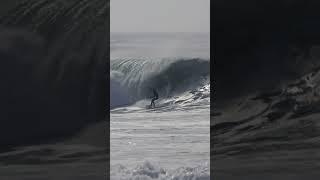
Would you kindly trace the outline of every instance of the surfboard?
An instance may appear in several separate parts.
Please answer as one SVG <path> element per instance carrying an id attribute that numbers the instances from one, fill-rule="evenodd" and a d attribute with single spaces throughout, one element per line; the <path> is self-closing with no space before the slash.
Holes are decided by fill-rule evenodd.
<path id="1" fill-rule="evenodd" d="M 146 109 L 159 109 L 160 107 L 160 109 L 167 106 L 167 104 L 156 104 L 156 106 L 152 107 L 150 106 L 152 105 L 146 105 Z"/>
<path id="2" fill-rule="evenodd" d="M 146 105 L 146 109 L 153 109 L 155 108 L 150 105 Z"/>

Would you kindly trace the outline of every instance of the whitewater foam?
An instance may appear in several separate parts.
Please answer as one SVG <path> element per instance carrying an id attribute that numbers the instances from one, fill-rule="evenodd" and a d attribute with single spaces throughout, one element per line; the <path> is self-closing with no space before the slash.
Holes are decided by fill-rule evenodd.
<path id="1" fill-rule="evenodd" d="M 210 108 L 210 84 L 207 84 L 195 89 L 187 91 L 178 95 L 170 97 L 160 99 L 156 101 L 156 108 L 152 109 L 149 109 L 145 107 L 150 104 L 150 99 L 145 99 L 139 100 L 132 104 L 112 109 L 111 111 L 112 113 L 116 113 L 143 112 L 153 111 L 157 112 L 172 111 L 183 110 L 181 111 L 197 108 Z"/>
<path id="2" fill-rule="evenodd" d="M 199 166 L 193 167 L 182 167 L 172 170 L 168 170 L 148 161 L 146 161 L 140 165 L 138 165 L 134 168 L 130 169 L 122 165 L 117 165 L 112 167 L 111 170 L 111 180 L 167 180 L 209 180 L 210 178 L 209 164 L 204 164 Z"/>

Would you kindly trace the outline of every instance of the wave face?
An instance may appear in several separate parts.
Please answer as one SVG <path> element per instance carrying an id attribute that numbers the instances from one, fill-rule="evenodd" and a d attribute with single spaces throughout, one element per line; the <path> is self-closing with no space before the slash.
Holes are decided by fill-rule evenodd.
<path id="1" fill-rule="evenodd" d="M 161 100 L 171 98 L 174 96 L 178 96 L 190 90 L 194 90 L 205 85 L 209 85 L 210 63 L 210 34 L 206 33 L 112 33 L 110 37 L 111 58 L 110 62 L 111 108 L 137 103 L 137 101 L 152 97 L 151 88 L 155 88 L 158 92 Z"/>
<path id="2" fill-rule="evenodd" d="M 206 33 L 112 33 L 110 37 L 111 60 L 110 63 L 111 108 L 133 104 L 140 106 L 139 102 L 152 96 L 150 88 L 154 88 L 158 91 L 160 98 L 157 102 L 162 101 L 174 101 L 173 96 L 180 96 L 184 93 L 209 84 L 210 62 L 210 34 Z"/>
<path id="3" fill-rule="evenodd" d="M 196 89 L 205 85 L 209 85 L 210 63 L 209 53 L 210 45 L 209 40 L 211 35 L 204 33 L 116 33 L 112 33 L 111 38 L 110 82 L 111 90 L 111 108 L 132 104 L 139 105 L 138 101 L 149 99 L 152 95 L 150 88 L 155 88 L 158 92 L 160 97 L 157 102 L 165 100 L 174 102 L 173 96 L 178 96 L 183 97 L 183 93 Z"/>
<path id="4" fill-rule="evenodd" d="M 176 59 L 122 59 L 111 61 L 111 68 L 112 72 L 111 79 L 112 83 L 116 82 L 120 85 L 116 88 L 125 88 L 131 93 L 125 95 L 129 97 L 131 102 L 152 96 L 150 93 L 150 87 L 157 89 L 160 97 L 170 97 L 184 92 L 209 82 L 210 66 L 210 62 L 211 61 L 197 58 L 191 59 L 178 58 Z M 125 94 L 120 94 L 117 98 L 121 98 Z M 117 91 L 120 89 L 114 89 L 110 91 Z"/>

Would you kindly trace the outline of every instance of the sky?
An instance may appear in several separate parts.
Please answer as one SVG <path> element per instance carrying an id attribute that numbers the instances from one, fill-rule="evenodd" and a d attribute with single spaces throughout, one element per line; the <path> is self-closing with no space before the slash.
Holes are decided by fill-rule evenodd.
<path id="1" fill-rule="evenodd" d="M 110 0 L 111 27 L 111 32 L 210 32 L 210 0 Z"/>

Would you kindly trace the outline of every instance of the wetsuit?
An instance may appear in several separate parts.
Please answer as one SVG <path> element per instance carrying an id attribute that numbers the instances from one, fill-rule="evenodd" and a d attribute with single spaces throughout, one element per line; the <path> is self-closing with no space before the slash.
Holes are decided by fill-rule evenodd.
<path id="1" fill-rule="evenodd" d="M 155 105 L 154 101 L 158 99 L 158 93 L 154 90 L 156 89 L 152 89 L 154 95 L 152 99 L 151 98 L 151 103 L 150 107 L 156 107 L 155 106 Z M 154 106 L 152 106 L 152 105 L 153 105 Z"/>

